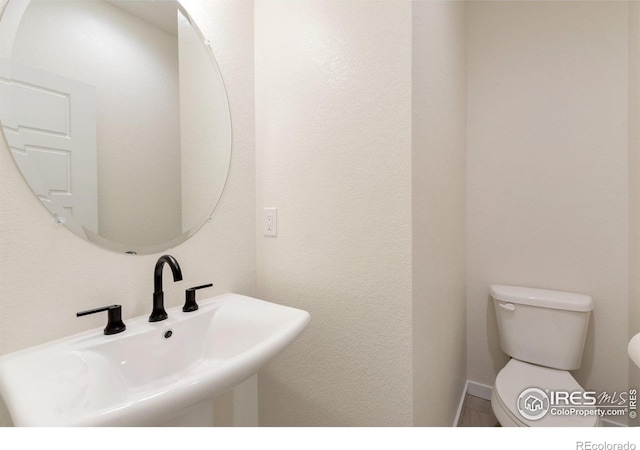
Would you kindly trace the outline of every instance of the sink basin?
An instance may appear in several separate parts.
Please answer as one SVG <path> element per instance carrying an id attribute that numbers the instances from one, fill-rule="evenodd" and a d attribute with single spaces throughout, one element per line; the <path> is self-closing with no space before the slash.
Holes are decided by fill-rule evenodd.
<path id="1" fill-rule="evenodd" d="M 16 426 L 142 426 L 159 424 L 183 410 L 225 392 L 254 374 L 266 363 L 290 344 L 306 327 L 310 319 L 308 312 L 236 294 L 226 294 L 199 301 L 201 309 L 185 314 L 180 307 L 167 310 L 169 319 L 151 324 L 146 316 L 126 320 L 127 331 L 106 337 L 100 328 L 20 351 L 0 357 L 0 392 Z"/>

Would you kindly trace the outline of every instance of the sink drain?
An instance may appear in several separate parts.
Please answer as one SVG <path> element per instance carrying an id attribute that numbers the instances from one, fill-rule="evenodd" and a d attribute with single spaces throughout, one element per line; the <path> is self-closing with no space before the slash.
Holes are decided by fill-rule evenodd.
<path id="1" fill-rule="evenodd" d="M 173 330 L 171 329 L 166 329 L 168 330 L 164 331 L 163 336 L 164 339 L 169 339 L 173 334 Z"/>

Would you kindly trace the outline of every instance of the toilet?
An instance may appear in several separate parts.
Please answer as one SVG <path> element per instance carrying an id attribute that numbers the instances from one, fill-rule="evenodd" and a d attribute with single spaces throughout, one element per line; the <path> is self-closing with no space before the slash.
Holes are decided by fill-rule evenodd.
<path id="1" fill-rule="evenodd" d="M 580 368 L 590 314 L 594 307 L 593 299 L 586 295 L 565 292 L 501 285 L 491 285 L 490 291 L 496 315 L 502 350 L 512 358 L 497 375 L 491 398 L 493 412 L 502 426 L 535 427 L 592 427 L 600 425 L 600 420 L 593 406 L 593 396 L 582 396 L 584 390 L 568 371 Z M 578 415 L 567 408 L 571 406 L 583 413 Z M 565 397 L 565 392 L 574 393 L 571 400 Z"/>

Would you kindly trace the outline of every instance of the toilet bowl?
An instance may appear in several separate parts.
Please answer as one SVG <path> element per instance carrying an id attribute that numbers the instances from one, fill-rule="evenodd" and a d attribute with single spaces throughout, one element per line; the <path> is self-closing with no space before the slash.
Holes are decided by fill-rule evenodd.
<path id="1" fill-rule="evenodd" d="M 490 289 L 495 311 L 502 350 L 512 358 L 497 375 L 491 398 L 491 405 L 496 417 L 502 426 L 581 427 L 600 426 L 600 419 L 594 406 L 595 400 L 593 396 L 584 396 L 585 391 L 568 371 L 580 368 L 590 313 L 594 307 L 592 298 L 582 294 L 500 285 L 493 285 Z"/>
<path id="2" fill-rule="evenodd" d="M 531 420 L 524 417 L 518 407 L 518 400 L 522 393 L 531 387 L 535 387 L 544 392 L 584 392 L 584 390 L 568 371 L 553 369 L 523 362 L 512 358 L 507 365 L 498 373 L 491 398 L 491 403 L 494 414 L 502 426 L 521 427 L 591 427 L 600 426 L 600 419 L 595 408 L 590 406 L 579 407 L 581 413 L 565 414 L 557 410 L 571 412 L 568 408 L 547 407 L 547 412 L 539 419 Z"/>

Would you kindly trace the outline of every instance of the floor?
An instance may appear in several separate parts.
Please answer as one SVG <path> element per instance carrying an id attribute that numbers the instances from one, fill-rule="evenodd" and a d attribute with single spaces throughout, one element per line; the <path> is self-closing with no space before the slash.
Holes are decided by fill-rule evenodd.
<path id="1" fill-rule="evenodd" d="M 462 409 L 458 423 L 458 427 L 495 427 L 500 426 L 492 410 L 490 401 L 468 394 L 466 394 Z"/>

